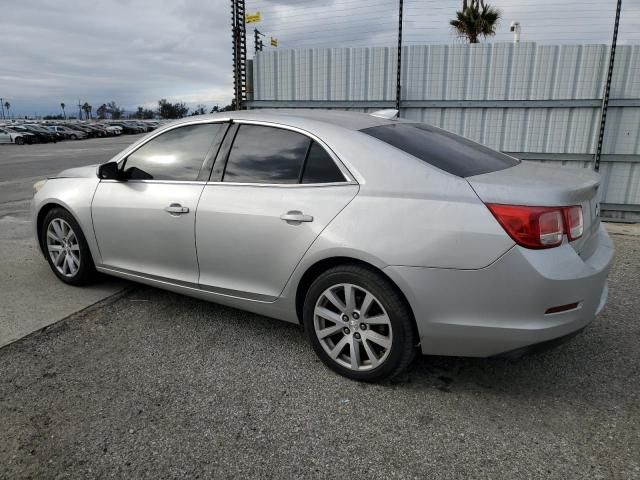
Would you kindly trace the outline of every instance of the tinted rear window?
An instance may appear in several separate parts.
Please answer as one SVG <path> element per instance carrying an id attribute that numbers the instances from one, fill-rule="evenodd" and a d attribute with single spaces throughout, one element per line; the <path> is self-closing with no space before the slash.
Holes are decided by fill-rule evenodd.
<path id="1" fill-rule="evenodd" d="M 333 160 L 329 155 L 319 144 L 314 141 L 311 146 L 308 152 L 301 183 L 305 184 L 316 183 L 327 183 L 344 182 L 345 178 Z"/>
<path id="2" fill-rule="evenodd" d="M 457 176 L 466 177 L 488 173 L 508 168 L 518 164 L 518 160 L 452 133 L 423 124 L 397 123 L 363 129 L 361 131 L 416 157 L 421 160 L 440 169 Z"/>
<path id="3" fill-rule="evenodd" d="M 288 130 L 271 127 L 255 125 L 240 125 L 230 152 L 223 179 L 224 182 L 269 183 L 276 184 L 299 183 L 300 174 L 310 143 L 310 139 L 304 135 Z"/>

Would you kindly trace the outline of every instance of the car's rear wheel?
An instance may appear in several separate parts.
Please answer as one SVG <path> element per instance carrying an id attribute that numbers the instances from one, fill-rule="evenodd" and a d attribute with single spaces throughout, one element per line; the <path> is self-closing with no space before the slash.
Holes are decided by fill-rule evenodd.
<path id="1" fill-rule="evenodd" d="M 60 208 L 54 208 L 47 213 L 44 219 L 41 231 L 41 239 L 50 267 L 59 279 L 66 283 L 77 286 L 89 284 L 95 277 L 96 273 L 94 264 L 85 238 L 77 222 L 67 210 Z"/>
<path id="2" fill-rule="evenodd" d="M 24 144 L 24 140 L 23 137 L 16 137 L 15 140 L 15 144 L 19 145 L 23 145 Z"/>
<path id="3" fill-rule="evenodd" d="M 71 140 L 77 140 L 78 137 L 74 134 L 71 134 L 70 137 Z"/>
<path id="4" fill-rule="evenodd" d="M 324 363 L 335 371 L 349 378 L 366 381 L 373 381 L 398 375 L 409 365 L 415 356 L 418 340 L 411 311 L 403 297 L 386 277 L 372 269 L 357 265 L 345 265 L 332 268 L 321 275 L 313 282 L 306 295 L 303 310 L 304 326 L 313 348 Z"/>

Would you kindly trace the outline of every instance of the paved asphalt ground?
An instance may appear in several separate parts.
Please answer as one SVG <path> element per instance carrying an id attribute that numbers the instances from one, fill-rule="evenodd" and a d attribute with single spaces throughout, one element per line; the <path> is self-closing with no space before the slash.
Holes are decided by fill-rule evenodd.
<path id="1" fill-rule="evenodd" d="M 118 280 L 108 280 L 87 289 L 79 290 L 62 284 L 49 269 L 35 242 L 30 218 L 29 203 L 33 193 L 32 186 L 37 181 L 67 168 L 104 162 L 141 136 L 121 136 L 110 138 L 60 142 L 56 144 L 28 145 L 0 145 L 0 274 L 0 347 L 36 330 L 63 318 L 121 290 L 126 283 Z"/>
<path id="2" fill-rule="evenodd" d="M 33 195 L 32 186 L 36 181 L 58 173 L 62 170 L 69 168 L 102 163 L 141 137 L 143 135 L 120 135 L 122 136 L 76 141 L 67 141 L 50 144 L 27 145 L 19 146 L 10 144 L 0 145 L 0 204 L 30 199 Z"/>
<path id="3" fill-rule="evenodd" d="M 617 260 L 610 277 L 610 303 L 589 328 L 572 341 L 553 350 L 515 360 L 420 357 L 408 373 L 393 382 L 372 385 L 354 382 L 333 374 L 318 361 L 298 327 L 240 311 L 141 286 L 124 291 L 40 331 L 0 349 L 0 478 L 302 478 L 542 478 L 547 479 L 640 478 L 640 295 L 640 238 L 616 233 Z"/>

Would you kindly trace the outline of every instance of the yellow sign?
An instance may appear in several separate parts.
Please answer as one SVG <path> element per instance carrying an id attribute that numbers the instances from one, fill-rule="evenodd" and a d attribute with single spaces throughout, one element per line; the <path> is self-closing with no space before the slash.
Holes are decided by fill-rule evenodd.
<path id="1" fill-rule="evenodd" d="M 276 38 L 272 37 L 271 36 L 270 42 L 272 47 L 277 47 L 278 45 L 278 40 Z"/>
<path id="2" fill-rule="evenodd" d="M 257 23 L 261 21 L 261 15 L 259 11 L 253 14 L 249 13 L 245 14 L 245 22 L 248 24 L 253 23 Z"/>

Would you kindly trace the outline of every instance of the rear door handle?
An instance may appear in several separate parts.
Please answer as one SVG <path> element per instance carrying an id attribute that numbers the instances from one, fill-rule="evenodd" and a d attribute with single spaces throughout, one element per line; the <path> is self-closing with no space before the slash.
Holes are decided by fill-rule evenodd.
<path id="1" fill-rule="evenodd" d="M 189 209 L 190 208 L 181 206 L 179 203 L 173 203 L 169 206 L 164 208 L 165 211 L 170 214 L 175 216 L 178 215 L 189 213 Z"/>
<path id="2" fill-rule="evenodd" d="M 299 211 L 295 210 L 289 211 L 287 213 L 280 215 L 280 219 L 287 222 L 312 222 L 314 219 L 314 217 L 310 215 L 306 215 Z"/>

